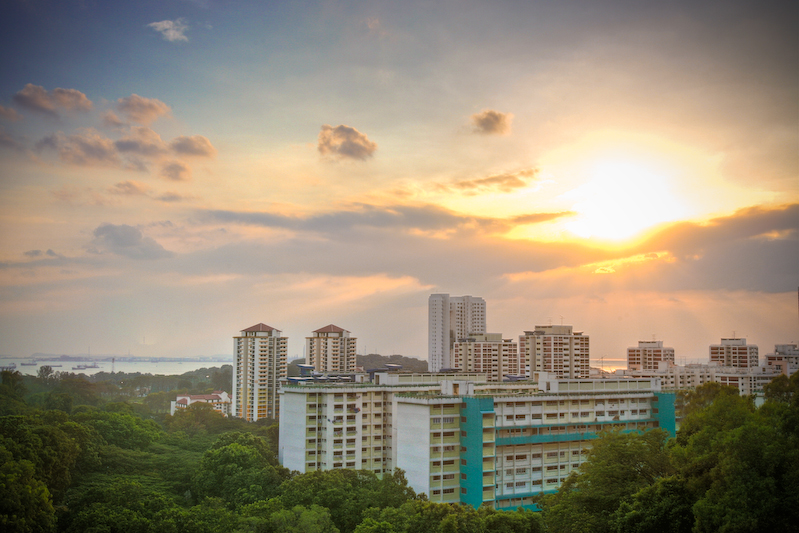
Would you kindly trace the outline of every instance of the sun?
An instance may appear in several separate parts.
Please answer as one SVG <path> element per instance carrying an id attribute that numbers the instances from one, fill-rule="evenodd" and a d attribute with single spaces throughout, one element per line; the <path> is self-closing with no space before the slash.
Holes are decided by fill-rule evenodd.
<path id="1" fill-rule="evenodd" d="M 603 159 L 589 164 L 589 181 L 562 196 L 573 201 L 572 209 L 577 215 L 565 225 L 566 229 L 579 237 L 615 241 L 626 240 L 657 224 L 677 220 L 686 214 L 687 206 L 676 197 L 671 190 L 669 177 L 666 172 L 656 170 L 652 164 L 637 160 Z"/>

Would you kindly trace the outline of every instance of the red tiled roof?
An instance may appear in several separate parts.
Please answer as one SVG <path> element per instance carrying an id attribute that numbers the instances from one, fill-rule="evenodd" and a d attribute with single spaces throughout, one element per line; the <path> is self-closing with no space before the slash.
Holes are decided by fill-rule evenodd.
<path id="1" fill-rule="evenodd" d="M 187 402 L 188 401 L 184 398 L 182 398 L 176 401 L 177 404 L 186 404 Z"/>
<path id="2" fill-rule="evenodd" d="M 339 327 L 332 324 L 329 325 L 324 327 L 313 332 L 316 333 L 341 333 L 347 331 L 342 328 Z"/>
<path id="3" fill-rule="evenodd" d="M 262 323 L 253 326 L 249 328 L 242 330 L 244 332 L 248 332 L 269 331 L 275 331 L 275 328 L 271 327 Z"/>

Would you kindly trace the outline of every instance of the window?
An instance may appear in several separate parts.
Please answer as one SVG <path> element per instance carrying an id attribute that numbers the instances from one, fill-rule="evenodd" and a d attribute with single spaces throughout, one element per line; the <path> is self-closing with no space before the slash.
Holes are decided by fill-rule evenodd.
<path id="1" fill-rule="evenodd" d="M 443 492 L 445 494 L 450 494 L 454 493 L 454 488 L 447 488 L 449 489 L 444 489 Z"/>

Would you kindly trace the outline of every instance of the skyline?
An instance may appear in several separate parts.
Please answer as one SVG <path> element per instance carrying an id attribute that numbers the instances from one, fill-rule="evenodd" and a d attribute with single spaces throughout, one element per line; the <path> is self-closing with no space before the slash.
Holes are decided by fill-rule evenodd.
<path id="1" fill-rule="evenodd" d="M 265 323 L 289 336 L 289 359 L 301 357 L 305 336 L 330 323 L 352 332 L 360 351 L 427 358 L 427 297 L 433 293 L 480 296 L 487 302 L 487 331 L 514 338 L 537 325 L 565 323 L 591 336 L 591 362 L 625 360 L 626 348 L 656 336 L 688 362 L 705 361 L 708 346 L 734 334 L 768 354 L 774 345 L 799 341 L 799 99 L 799 5 L 782 2 L 671 3 L 645 6 L 627 2 L 403 2 L 296 2 L 273 4 L 179 0 L 121 5 L 19 0 L 1 8 L 0 107 L 0 354 L 19 357 L 40 353 L 113 353 L 155 357 L 232 354 L 232 337 L 252 324 Z"/>

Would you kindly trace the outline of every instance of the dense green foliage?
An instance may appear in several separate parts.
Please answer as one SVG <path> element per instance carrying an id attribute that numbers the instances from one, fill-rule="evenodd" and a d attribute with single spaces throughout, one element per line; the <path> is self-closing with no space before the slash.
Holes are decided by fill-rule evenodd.
<path id="1" fill-rule="evenodd" d="M 380 477 L 369 471 L 340 470 L 299 474 L 277 464 L 277 426 L 225 418 L 202 403 L 171 416 L 163 412 L 164 394 L 151 383 L 127 389 L 111 380 L 92 382 L 84 377 L 41 371 L 35 378 L 4 371 L 0 391 L 0 530 L 12 532 L 140 532 L 195 533 L 208 532 L 473 533 L 605 532 L 791 531 L 799 518 L 799 375 L 774 381 L 766 390 L 766 401 L 760 408 L 731 389 L 713 384 L 681 395 L 679 408 L 683 419 L 676 439 L 658 430 L 642 433 L 607 432 L 595 440 L 586 462 L 566 480 L 558 493 L 540 499 L 541 512 L 509 511 L 431 503 L 410 488 L 402 470 Z"/>
<path id="2" fill-rule="evenodd" d="M 766 402 L 757 409 L 752 398 L 739 397 L 735 388 L 712 383 L 681 395 L 678 408 L 684 417 L 676 438 L 666 441 L 662 432 L 633 433 L 607 432 L 595 442 L 587 460 L 578 471 L 570 475 L 557 494 L 543 498 L 544 520 L 550 531 L 563 532 L 603 531 L 624 533 L 665 532 L 720 532 L 794 531 L 799 519 L 799 372 L 790 378 L 780 378 L 766 388 Z"/>

